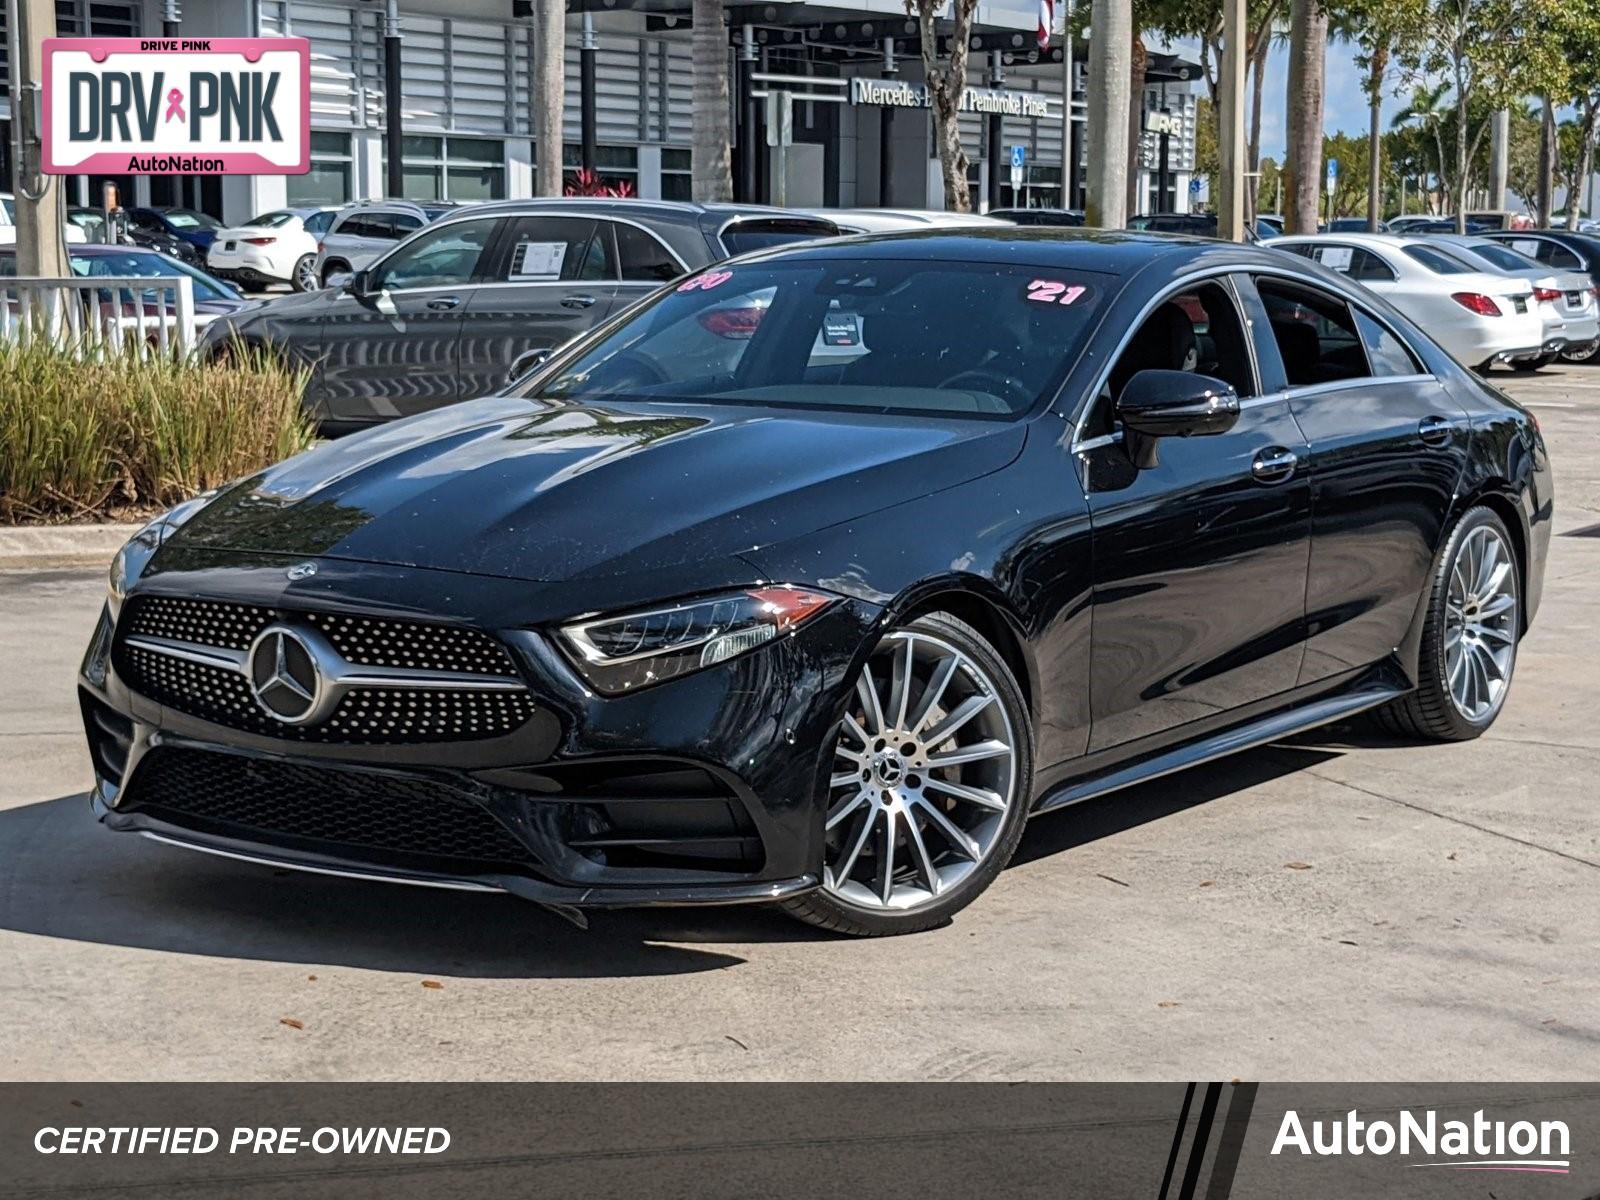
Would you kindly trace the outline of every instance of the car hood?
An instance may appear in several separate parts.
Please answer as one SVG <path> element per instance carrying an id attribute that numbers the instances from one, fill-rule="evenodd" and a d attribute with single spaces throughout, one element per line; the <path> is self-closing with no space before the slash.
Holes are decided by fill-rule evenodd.
<path id="1" fill-rule="evenodd" d="M 997 471 L 1018 456 L 1026 436 L 1024 423 L 697 404 L 556 404 L 496 396 L 395 423 L 314 449 L 239 484 L 202 509 L 170 542 L 192 548 L 326 557 L 534 580 L 559 580 L 627 574 L 750 552 Z"/>

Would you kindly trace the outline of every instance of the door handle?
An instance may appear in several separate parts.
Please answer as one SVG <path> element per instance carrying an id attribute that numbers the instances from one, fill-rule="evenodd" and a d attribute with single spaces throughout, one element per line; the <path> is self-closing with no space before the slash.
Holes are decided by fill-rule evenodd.
<path id="1" fill-rule="evenodd" d="M 560 302 L 562 306 L 573 309 L 585 309 L 593 306 L 597 301 L 597 297 L 590 295 L 571 295 L 563 298 Z"/>
<path id="2" fill-rule="evenodd" d="M 461 302 L 461 298 L 457 296 L 442 296 L 433 298 L 427 301 L 426 308 L 435 311 L 446 311 L 456 308 Z"/>
<path id="3" fill-rule="evenodd" d="M 1273 446 L 1259 452 L 1252 461 L 1251 471 L 1254 479 L 1258 482 L 1266 484 L 1274 484 L 1286 480 L 1293 474 L 1299 463 L 1298 456 L 1292 451 L 1282 446 Z"/>
<path id="4" fill-rule="evenodd" d="M 1425 444 L 1432 446 L 1443 446 L 1451 440 L 1454 427 L 1453 422 L 1442 416 L 1434 415 L 1425 418 L 1419 423 L 1418 432 L 1421 439 Z"/>

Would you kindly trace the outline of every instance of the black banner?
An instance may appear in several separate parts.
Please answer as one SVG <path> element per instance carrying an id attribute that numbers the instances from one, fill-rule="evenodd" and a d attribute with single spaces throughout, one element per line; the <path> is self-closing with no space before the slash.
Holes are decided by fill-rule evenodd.
<path id="1" fill-rule="evenodd" d="M 1235 1084 L 742 1084 L 718 1085 L 541 1084 L 82 1084 L 0 1085 L 0 1197 L 449 1197 L 544 1196 L 590 1198 L 1049 1197 L 1156 1200 L 1485 1197 L 1497 1200 L 1596 1200 L 1600 1195 L 1600 1085 L 1311 1085 Z"/>

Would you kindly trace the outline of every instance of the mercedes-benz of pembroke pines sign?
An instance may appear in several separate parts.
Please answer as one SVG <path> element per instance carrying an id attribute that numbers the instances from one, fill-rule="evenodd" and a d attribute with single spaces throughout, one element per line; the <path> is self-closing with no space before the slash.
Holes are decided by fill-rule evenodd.
<path id="1" fill-rule="evenodd" d="M 303 174 L 309 170 L 309 43 L 303 38 L 49 38 L 43 44 L 44 171 L 51 174 Z"/>

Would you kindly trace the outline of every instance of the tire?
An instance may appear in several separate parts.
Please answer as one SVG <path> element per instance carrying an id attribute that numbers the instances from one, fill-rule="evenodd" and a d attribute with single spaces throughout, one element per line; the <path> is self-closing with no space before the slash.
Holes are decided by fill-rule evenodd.
<path id="1" fill-rule="evenodd" d="M 1033 730 L 1027 704 L 1006 662 L 975 629 L 947 614 L 933 612 L 887 632 L 877 645 L 857 681 L 838 729 L 827 805 L 823 886 L 781 904 L 790 914 L 814 926 L 853 936 L 880 936 L 916 932 L 944 924 L 985 890 L 1013 856 L 1026 822 L 1033 772 Z M 936 760 L 960 752 L 959 762 L 938 767 Z M 882 719 L 877 718 L 867 696 L 875 696 Z"/>
<path id="2" fill-rule="evenodd" d="M 315 254 L 307 254 L 300 257 L 294 265 L 289 282 L 293 290 L 298 293 L 316 290 L 322 285 L 315 270 Z"/>
<path id="3" fill-rule="evenodd" d="M 1418 662 L 1418 688 L 1374 712 L 1374 719 L 1389 733 L 1420 740 L 1463 741 L 1477 738 L 1493 724 L 1510 689 L 1521 630 L 1521 578 L 1513 540 L 1501 519 L 1487 507 L 1474 507 L 1464 514 L 1451 533 L 1430 579 L 1428 605 Z M 1506 612 L 1474 622 L 1470 616 L 1489 608 L 1481 599 L 1485 542 L 1493 541 L 1498 546 L 1493 572 L 1511 602 Z M 1484 705 L 1464 704 L 1459 692 L 1465 670 L 1475 688 L 1477 667 L 1483 666 Z M 1464 621 L 1454 618 L 1453 585 L 1475 575 Z M 1495 633 L 1473 637 L 1473 629 L 1495 629 Z M 1495 665 L 1493 673 L 1487 667 L 1483 654 Z"/>
<path id="4" fill-rule="evenodd" d="M 1586 351 L 1575 354 L 1562 353 L 1560 357 L 1563 361 L 1575 364 L 1586 364 L 1591 365 L 1600 363 L 1600 342 L 1597 342 Z"/>
<path id="5" fill-rule="evenodd" d="M 1558 358 L 1558 354 L 1546 354 L 1528 360 L 1514 361 L 1509 364 L 1513 370 L 1519 373 L 1532 373 L 1543 369 L 1548 366 Z"/>

